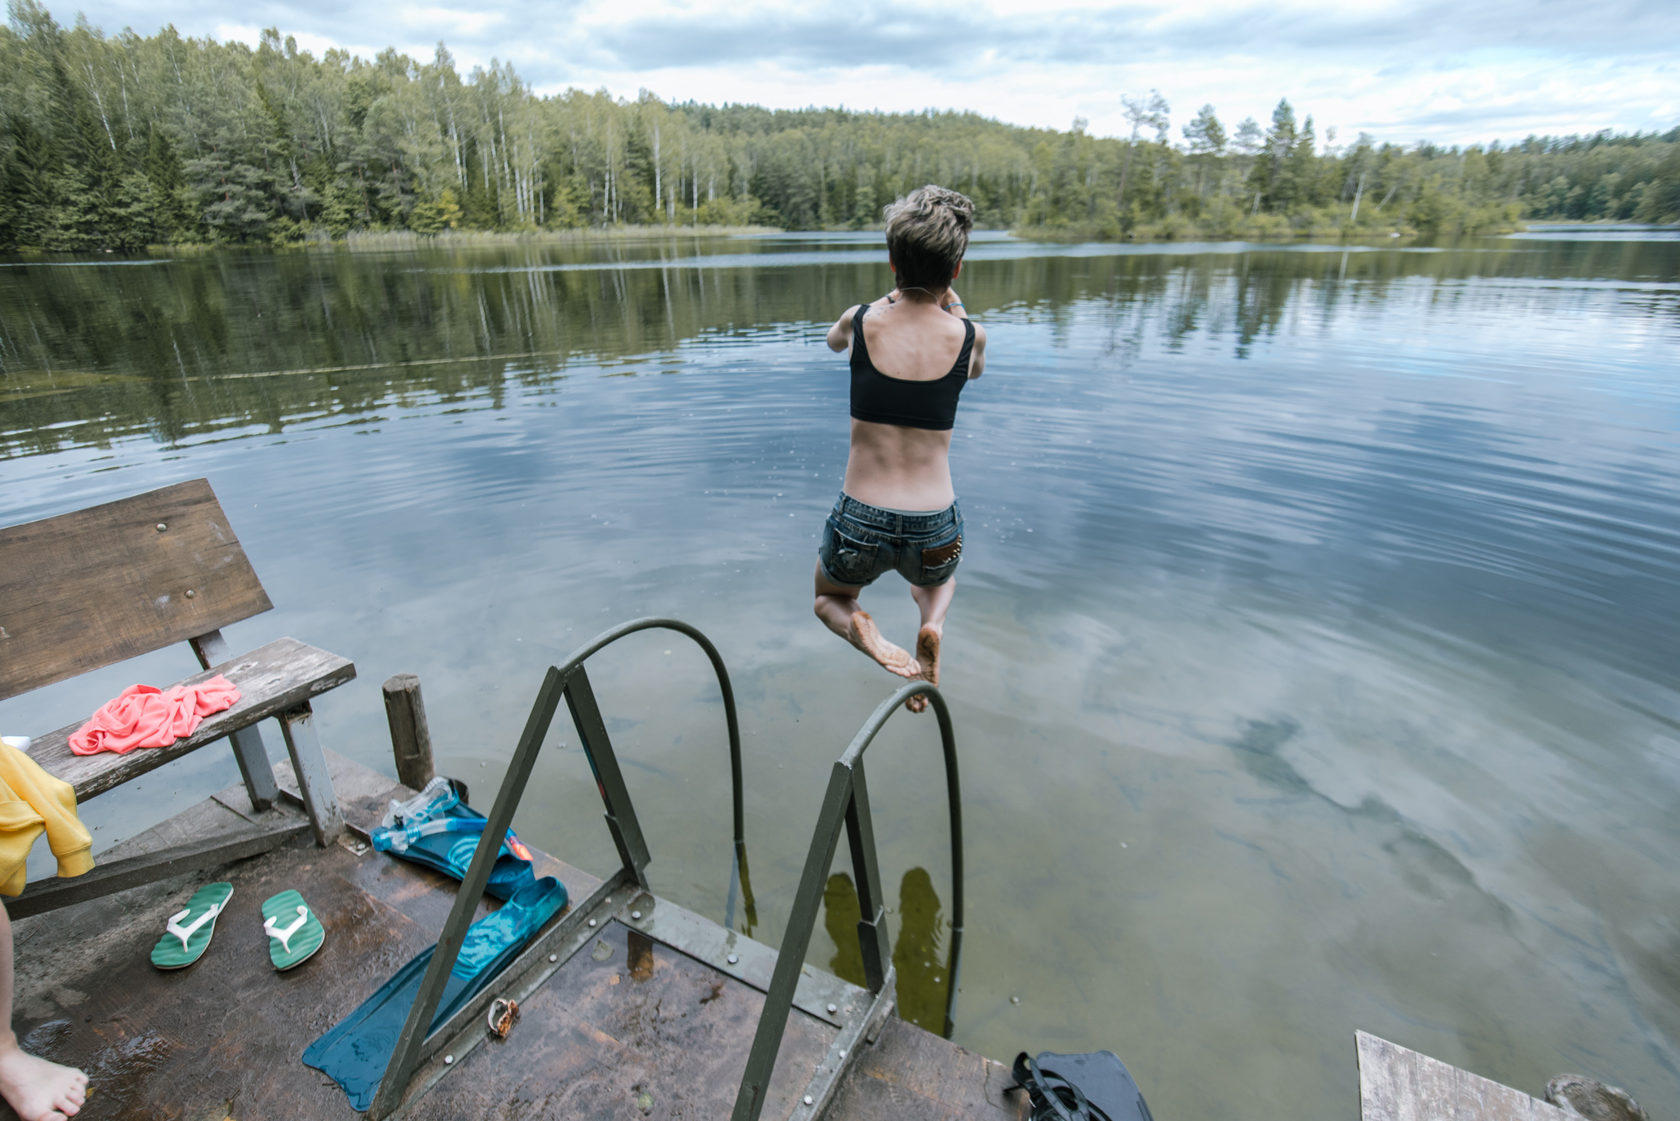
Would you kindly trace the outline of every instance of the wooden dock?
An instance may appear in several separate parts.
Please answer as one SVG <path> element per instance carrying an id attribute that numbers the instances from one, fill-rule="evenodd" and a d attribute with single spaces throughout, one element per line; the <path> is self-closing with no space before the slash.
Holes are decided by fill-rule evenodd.
<path id="1" fill-rule="evenodd" d="M 167 880 L 16 922 L 15 1027 L 27 1050 L 87 1071 L 93 1090 L 80 1118 L 215 1121 L 268 1118 L 351 1119 L 360 1117 L 334 1082 L 300 1062 L 302 1050 L 435 939 L 453 901 L 455 882 L 373 850 L 365 837 L 390 801 L 414 792 L 358 764 L 330 754 L 331 776 L 351 831 L 334 846 L 316 847 L 294 797 L 254 813 L 243 785 L 234 786 L 102 855 L 112 861 L 219 835 L 295 822 L 297 836 L 277 849 L 217 870 Z M 506 1042 L 482 1030 L 421 1070 L 400 1117 L 486 1119 L 712 1119 L 730 1115 L 776 951 L 637 889 L 628 889 L 616 909 L 568 958 L 520 998 L 521 1016 Z M 828 1121 L 1022 1121 L 1028 1111 L 1006 1067 L 889 1015 L 848 1065 L 822 1118 Z M 1572 1113 L 1361 1031 L 1357 1035 L 1361 1121 L 1568 1121 Z M 804 1008 L 867 999 L 868 992 L 808 966 L 762 1115 L 777 1119 L 800 1115 L 802 1088 L 829 1055 L 838 1026 Z M 221 877 L 236 888 L 204 959 L 180 972 L 158 972 L 147 958 L 169 914 L 200 884 Z M 327 942 L 316 956 L 288 974 L 271 969 L 258 906 L 263 899 L 286 888 L 299 889 L 328 929 Z M 538 851 L 536 874 L 559 876 L 575 902 L 599 887 L 600 879 Z M 727 971 L 673 945 L 698 939 L 730 950 L 740 963 Z M 297 789 L 285 765 L 277 769 L 283 791 Z"/>
<path id="2" fill-rule="evenodd" d="M 329 756 L 332 779 L 351 832 L 322 849 L 306 833 L 261 856 L 17 921 L 15 1027 L 28 1050 L 87 1071 L 93 1091 L 80 1118 L 223 1119 L 359 1117 L 335 1083 L 299 1061 L 302 1051 L 438 936 L 456 892 L 453 880 L 371 849 L 365 837 L 391 800 L 413 792 L 349 760 Z M 420 1068 L 400 1115 L 421 1118 L 723 1118 L 731 1112 L 776 951 L 632 887 L 610 902 L 610 913 L 519 998 L 522 1014 L 505 1042 L 480 1027 Z M 1011 1091 L 1007 1068 L 888 1015 L 856 1051 L 822 1116 L 836 1121 L 1019 1119 L 1027 1112 L 1024 1095 Z M 866 1007 L 868 992 L 807 966 L 766 1099 L 765 1118 L 809 1115 L 800 1098 L 814 1071 L 828 1060 L 847 1010 Z M 114 860 L 233 830 L 271 828 L 284 816 L 307 820 L 290 801 L 255 813 L 243 786 L 237 785 L 103 855 Z M 160 972 L 147 959 L 167 919 L 197 885 L 218 878 L 235 888 L 204 959 L 179 972 Z M 298 889 L 328 930 L 323 950 L 290 973 L 271 968 L 259 906 L 270 894 Z M 559 876 L 576 906 L 601 880 L 538 852 L 536 874 Z M 738 960 L 723 968 L 693 950 L 710 940 Z M 282 765 L 281 788 L 296 786 Z"/>

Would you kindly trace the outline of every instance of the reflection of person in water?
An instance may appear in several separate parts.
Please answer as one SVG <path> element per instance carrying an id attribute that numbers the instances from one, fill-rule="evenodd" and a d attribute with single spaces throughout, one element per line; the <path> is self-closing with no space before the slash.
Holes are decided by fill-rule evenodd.
<path id="1" fill-rule="evenodd" d="M 896 675 L 937 684 L 944 622 L 955 589 L 954 575 L 962 550 L 963 521 L 956 501 L 948 461 L 958 397 L 966 382 L 981 375 L 985 359 L 986 333 L 970 321 L 952 283 L 960 271 L 973 220 L 973 202 L 957 192 L 928 185 L 891 204 L 886 211 L 886 242 L 898 287 L 876 302 L 850 307 L 826 333 L 829 347 L 851 352 L 850 449 L 842 492 L 826 522 L 815 575 L 815 612 L 828 627 Z M 921 616 L 914 655 L 884 638 L 857 600 L 864 587 L 894 568 L 908 580 Z M 908 707 L 924 711 L 926 698 L 914 697 Z"/>
<path id="2" fill-rule="evenodd" d="M 898 929 L 893 951 L 893 963 L 898 977 L 898 1000 L 901 1017 L 929 1031 L 942 1032 L 948 999 L 949 984 L 942 955 L 941 908 L 929 872 L 917 866 L 907 871 L 901 880 Z"/>
<path id="3" fill-rule="evenodd" d="M 930 1031 L 943 1032 L 950 984 L 941 946 L 943 935 L 941 906 L 928 871 L 919 867 L 908 870 L 902 877 L 896 919 L 887 926 L 894 939 L 892 959 L 897 978 L 897 998 L 900 1017 Z M 824 889 L 824 926 L 836 950 L 828 965 L 831 973 L 858 986 L 866 984 L 857 929 L 861 916 L 857 893 L 848 873 L 832 873 Z"/>

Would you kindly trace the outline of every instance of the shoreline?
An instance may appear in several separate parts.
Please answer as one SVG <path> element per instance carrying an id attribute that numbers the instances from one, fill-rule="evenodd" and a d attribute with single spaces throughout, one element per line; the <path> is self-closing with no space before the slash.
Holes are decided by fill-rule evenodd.
<path id="1" fill-rule="evenodd" d="M 587 244 L 609 241 L 655 240 L 672 237 L 729 237 L 762 235 L 785 232 L 775 227 L 752 225 L 688 225 L 630 225 L 552 229 L 502 230 L 452 230 L 429 235 L 409 230 L 353 231 L 340 240 L 321 235 L 283 244 L 199 243 L 151 244 L 144 251 L 160 255 L 191 254 L 246 249 L 377 251 L 423 248 L 494 248 L 518 245 Z"/>
<path id="2" fill-rule="evenodd" d="M 487 249 L 523 245 L 581 245 L 683 238 L 715 238 L 861 232 L 845 226 L 792 229 L 757 225 L 709 225 L 691 226 L 639 224 L 603 227 L 508 231 L 477 230 L 422 234 L 404 230 L 354 232 L 342 239 L 315 237 L 289 244 L 191 243 L 153 243 L 139 249 L 73 253 L 27 248 L 0 255 L 0 265 L 94 261 L 102 257 L 129 261 L 141 253 L 155 258 L 185 257 L 222 252 L 340 251 L 358 253 L 430 249 Z M 1272 215 L 1235 223 L 1210 224 L 1166 222 L 1141 224 L 1126 232 L 1087 225 L 988 227 L 982 232 L 1001 233 L 1018 240 L 1064 245 L 1086 243 L 1145 245 L 1236 241 L 1283 244 L 1325 241 L 1374 244 L 1471 237 L 1495 237 L 1542 228 L 1680 230 L 1680 224 L 1593 220 L 1542 220 L 1506 222 L 1466 230 L 1425 230 L 1403 223 L 1380 227 L 1313 224 L 1296 228 Z"/>

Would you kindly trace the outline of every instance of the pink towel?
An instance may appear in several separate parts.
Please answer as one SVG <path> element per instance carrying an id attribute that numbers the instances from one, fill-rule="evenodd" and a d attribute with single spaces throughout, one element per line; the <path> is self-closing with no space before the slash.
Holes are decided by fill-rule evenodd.
<path id="1" fill-rule="evenodd" d="M 239 689 L 219 674 L 197 685 L 177 685 L 164 692 L 151 685 L 135 684 L 101 707 L 68 741 L 72 752 L 81 756 L 106 751 L 124 754 L 138 747 L 166 747 L 180 738 L 193 734 L 205 716 L 228 709 L 241 699 Z"/>

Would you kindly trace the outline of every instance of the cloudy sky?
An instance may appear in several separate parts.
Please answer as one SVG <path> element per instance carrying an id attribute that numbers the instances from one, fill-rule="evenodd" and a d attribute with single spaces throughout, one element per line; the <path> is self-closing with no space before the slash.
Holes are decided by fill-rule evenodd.
<path id="1" fill-rule="evenodd" d="M 1159 89 L 1172 106 L 1172 137 L 1203 103 L 1211 103 L 1229 129 L 1247 115 L 1264 124 L 1281 96 L 1345 143 L 1363 129 L 1382 141 L 1457 143 L 1596 131 L 1667 130 L 1680 124 L 1680 0 L 1180 0 L 1035 0 L 958 0 L 910 5 L 864 0 L 842 5 L 763 0 L 507 0 L 473 4 L 400 0 L 254 0 L 235 9 L 218 0 L 89 0 L 80 10 L 108 34 L 129 26 L 148 36 L 169 21 L 184 35 L 256 41 L 260 27 L 276 26 L 315 54 L 336 45 L 368 57 L 387 45 L 424 59 L 444 40 L 462 72 L 500 58 L 543 94 L 575 86 L 632 98 L 645 87 L 664 99 L 889 110 L 964 109 L 1013 123 L 1066 129 L 1079 116 L 1102 136 L 1126 131 L 1120 97 Z M 46 2 L 66 25 L 76 11 Z"/>

